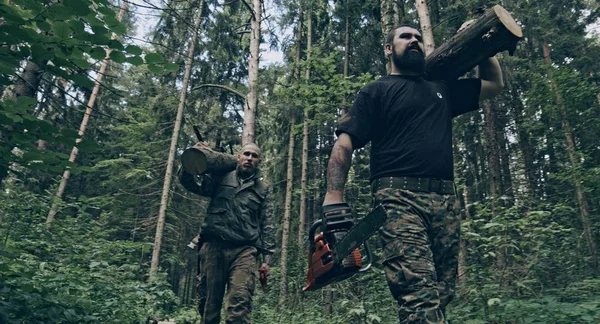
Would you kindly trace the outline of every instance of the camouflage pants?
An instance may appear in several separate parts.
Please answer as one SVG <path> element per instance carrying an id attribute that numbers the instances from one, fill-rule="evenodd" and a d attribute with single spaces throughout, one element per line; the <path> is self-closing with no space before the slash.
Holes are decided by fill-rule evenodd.
<path id="1" fill-rule="evenodd" d="M 389 289 L 399 305 L 399 323 L 445 323 L 445 307 L 453 299 L 457 272 L 457 262 L 459 246 L 459 229 L 458 210 L 455 205 L 456 199 L 455 195 L 445 195 L 434 193 L 427 193 L 388 188 L 375 191 L 374 202 L 383 204 L 386 209 L 387 219 L 380 231 L 380 236 L 383 248 L 384 267 Z"/>
<path id="2" fill-rule="evenodd" d="M 200 272 L 198 279 L 199 311 L 202 317 L 201 324 L 220 324 L 222 300 L 225 296 L 225 319 L 227 324 L 244 323 L 251 323 L 252 297 L 254 292 L 258 266 L 257 248 L 250 246 L 233 246 L 225 242 L 204 242 L 199 252 Z"/>

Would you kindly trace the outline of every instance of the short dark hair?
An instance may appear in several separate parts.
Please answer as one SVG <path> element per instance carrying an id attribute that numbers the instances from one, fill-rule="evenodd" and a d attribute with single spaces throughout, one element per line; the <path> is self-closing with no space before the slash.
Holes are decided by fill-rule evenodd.
<path id="1" fill-rule="evenodd" d="M 403 27 L 409 27 L 415 29 L 421 33 L 420 29 L 408 23 L 403 23 L 403 24 L 395 26 L 387 35 L 385 44 L 392 44 L 394 39 L 395 35 L 397 29 Z"/>

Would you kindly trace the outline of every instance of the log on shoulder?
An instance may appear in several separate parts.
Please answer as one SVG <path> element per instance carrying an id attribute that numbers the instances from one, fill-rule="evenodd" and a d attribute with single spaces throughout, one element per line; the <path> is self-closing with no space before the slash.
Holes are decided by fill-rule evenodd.
<path id="1" fill-rule="evenodd" d="M 208 150 L 196 147 L 190 147 L 184 151 L 181 157 L 181 162 L 185 171 L 193 175 L 199 175 L 207 173 L 226 173 L 235 170 L 237 164 L 237 160 L 235 156 L 210 150 Z"/>
<path id="2" fill-rule="evenodd" d="M 467 28 L 454 36 L 438 48 L 426 58 L 426 78 L 432 80 L 454 80 L 463 75 L 485 59 L 506 50 L 512 55 L 519 40 L 523 37 L 522 30 L 508 12 L 501 5 L 496 5 L 488 10 Z"/>

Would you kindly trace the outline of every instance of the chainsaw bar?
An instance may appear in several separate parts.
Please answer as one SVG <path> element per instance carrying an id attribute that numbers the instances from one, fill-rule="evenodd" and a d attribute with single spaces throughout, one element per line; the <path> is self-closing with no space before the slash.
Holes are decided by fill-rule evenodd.
<path id="1" fill-rule="evenodd" d="M 349 230 L 347 234 L 335 244 L 333 249 L 334 253 L 334 264 L 340 264 L 345 257 L 350 254 L 380 228 L 385 221 L 387 217 L 385 209 L 382 205 L 378 205 L 366 216 L 357 222 L 357 224 Z"/>

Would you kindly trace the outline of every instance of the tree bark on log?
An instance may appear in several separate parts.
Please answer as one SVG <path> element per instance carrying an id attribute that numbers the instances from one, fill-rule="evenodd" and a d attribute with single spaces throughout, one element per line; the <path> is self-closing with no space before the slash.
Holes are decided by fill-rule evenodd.
<path id="1" fill-rule="evenodd" d="M 233 171 L 237 166 L 237 161 L 235 156 L 228 154 L 202 149 L 195 147 L 191 147 L 184 151 L 181 157 L 182 166 L 186 172 L 195 175 L 199 175 L 207 173 L 223 173 Z"/>
<path id="2" fill-rule="evenodd" d="M 497 5 L 487 11 L 467 28 L 453 37 L 434 51 L 426 58 L 426 78 L 432 80 L 452 80 L 458 78 L 473 68 L 483 60 L 508 49 L 510 55 L 516 50 L 516 45 L 523 35 L 521 29 L 511 16 L 503 7 Z"/>

